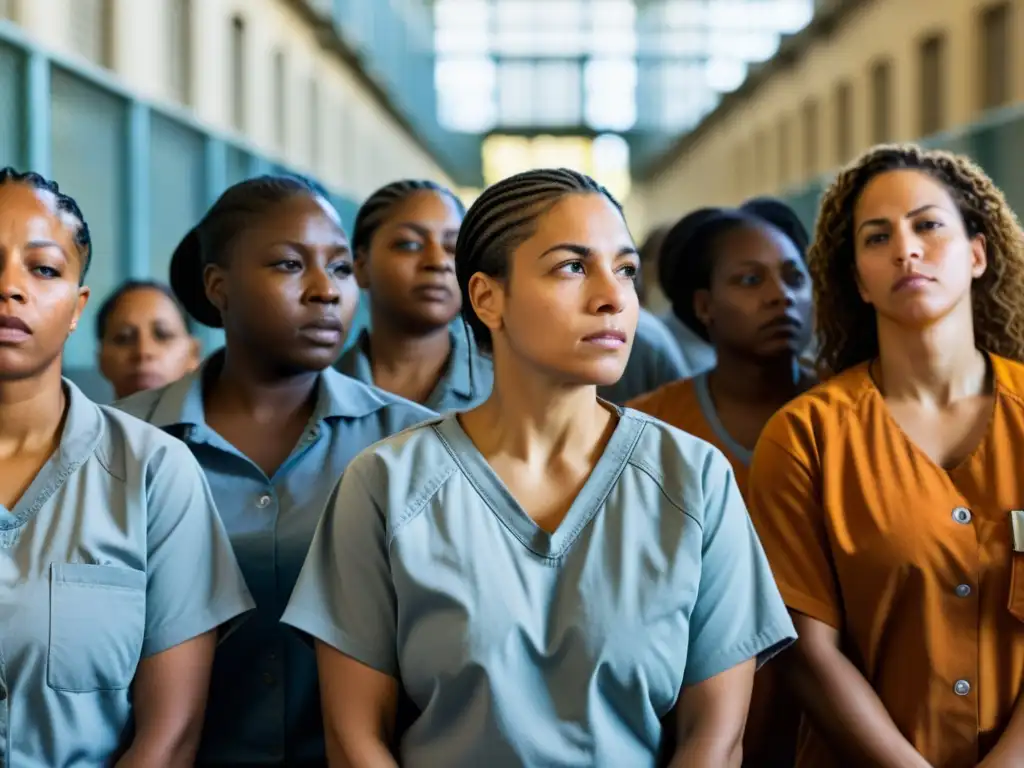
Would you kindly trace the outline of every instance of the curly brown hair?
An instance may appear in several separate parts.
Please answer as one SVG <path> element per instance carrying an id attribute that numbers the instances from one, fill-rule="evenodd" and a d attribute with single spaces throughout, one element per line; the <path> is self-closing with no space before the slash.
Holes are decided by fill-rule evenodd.
<path id="1" fill-rule="evenodd" d="M 875 310 L 861 299 L 855 279 L 853 209 L 867 183 L 877 175 L 891 170 L 912 169 L 927 173 L 946 187 L 960 211 L 968 236 L 983 235 L 986 243 L 987 269 L 971 286 L 976 345 L 993 354 L 1024 362 L 1024 233 L 1002 193 L 979 167 L 965 157 L 944 151 L 928 150 L 912 145 L 884 145 L 873 148 L 840 172 L 823 197 L 808 260 L 816 297 L 816 326 L 820 344 L 819 361 L 824 374 L 835 374 L 878 356 L 877 320 Z"/>

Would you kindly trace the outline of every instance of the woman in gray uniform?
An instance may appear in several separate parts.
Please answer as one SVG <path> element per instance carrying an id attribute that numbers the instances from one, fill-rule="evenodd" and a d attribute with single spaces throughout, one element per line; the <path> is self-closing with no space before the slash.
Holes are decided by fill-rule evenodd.
<path id="1" fill-rule="evenodd" d="M 434 415 L 431 411 L 345 376 L 329 367 L 338 357 L 358 301 L 350 247 L 337 213 L 320 188 L 305 179 L 289 176 L 266 176 L 242 181 L 226 191 L 176 249 L 171 264 L 171 286 L 192 317 L 205 325 L 225 328 L 225 347 L 213 353 L 197 372 L 165 387 L 137 394 L 118 405 L 180 438 L 194 452 L 206 473 L 257 608 L 254 617 L 221 647 L 216 659 L 199 764 L 203 766 L 322 766 L 326 764 L 314 652 L 279 621 L 307 552 L 317 521 L 350 458 L 376 441 Z"/>
<path id="2" fill-rule="evenodd" d="M 488 188 L 467 214 L 457 242 L 456 264 L 466 317 L 480 345 L 493 350 L 495 384 L 490 398 L 474 410 L 441 418 L 386 439 L 352 461 L 324 515 L 283 620 L 316 638 L 329 755 L 340 764 L 367 766 L 407 766 L 653 766 L 661 755 L 688 766 L 737 766 L 755 666 L 791 642 L 795 635 L 725 457 L 715 448 L 674 428 L 599 400 L 596 390 L 622 375 L 637 322 L 638 303 L 633 281 L 639 261 L 619 205 L 603 187 L 573 170 L 538 170 L 515 176 Z M 416 708 L 410 726 L 395 740 L 396 701 L 403 688 Z M 664 725 L 678 730 L 678 741 L 666 738 Z"/>
<path id="3" fill-rule="evenodd" d="M 455 244 L 465 210 L 459 198 L 451 191 L 430 181 L 404 180 L 389 184 L 373 193 L 357 212 L 353 235 L 356 278 L 370 298 L 371 323 L 339 361 L 337 368 L 348 375 L 414 401 L 440 413 L 467 409 L 481 403 L 490 393 L 493 377 L 492 361 L 481 354 L 459 314 L 461 297 L 455 276 L 454 259 Z"/>
<path id="4" fill-rule="evenodd" d="M 7 168 L 0 171 L 0 765 L 23 768 L 191 766 L 198 746 L 218 629 L 253 607 L 201 469 L 183 444 L 116 410 L 94 404 L 61 375 L 62 346 L 78 324 L 90 292 L 83 282 L 93 252 L 89 231 L 78 205 L 52 182 Z"/>

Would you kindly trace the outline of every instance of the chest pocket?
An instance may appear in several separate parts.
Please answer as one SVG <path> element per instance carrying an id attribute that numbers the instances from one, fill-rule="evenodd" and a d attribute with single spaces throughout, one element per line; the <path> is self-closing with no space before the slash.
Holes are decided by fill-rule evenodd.
<path id="1" fill-rule="evenodd" d="M 50 632 L 47 667 L 47 683 L 54 690 L 77 693 L 126 689 L 132 682 L 140 657 L 145 631 L 146 596 L 146 573 L 124 567 L 84 564 L 53 563 L 50 569 Z"/>

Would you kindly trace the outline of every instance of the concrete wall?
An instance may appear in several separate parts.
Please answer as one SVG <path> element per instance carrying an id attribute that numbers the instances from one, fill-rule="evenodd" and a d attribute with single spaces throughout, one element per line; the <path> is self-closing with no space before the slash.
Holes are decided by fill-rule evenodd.
<path id="1" fill-rule="evenodd" d="M 984 114 L 982 13 L 995 6 L 1008 6 L 1007 103 L 1024 99 L 1024 0 L 873 0 L 856 9 L 829 36 L 816 38 L 792 65 L 769 78 L 683 153 L 668 159 L 655 177 L 636 184 L 628 206 L 633 227 L 639 233 L 661 221 L 669 221 L 700 205 L 734 204 L 756 194 L 791 194 L 873 145 L 872 69 L 880 61 L 890 61 L 891 80 L 890 111 L 891 141 L 921 139 L 922 111 L 922 42 L 938 34 L 944 39 L 944 66 L 938 83 L 944 110 L 938 131 L 953 129 L 977 120 Z M 849 120 L 841 127 L 843 83 L 848 87 Z M 807 119 L 808 109 L 817 112 L 816 120 Z M 840 144 L 845 130 L 847 147 Z"/>
<path id="2" fill-rule="evenodd" d="M 313 29 L 295 9 L 280 0 L 2 0 L 9 14 L 32 37 L 52 50 L 89 60 L 108 69 L 134 93 L 149 100 L 180 106 L 214 129 L 239 135 L 264 155 L 278 158 L 283 164 L 312 173 L 338 191 L 358 201 L 379 186 L 398 177 L 420 176 L 448 183 L 445 174 L 361 84 L 348 66 L 336 54 L 322 48 Z M 233 76 L 231 32 L 235 17 L 244 21 L 244 75 L 240 94 Z M 280 94 L 275 87 L 275 52 L 284 54 L 286 87 Z M 235 125 L 233 104 L 239 96 L 244 116 L 241 126 Z M 283 144 L 276 126 L 279 114 L 286 115 Z M 310 107 L 313 77 L 319 106 Z"/>

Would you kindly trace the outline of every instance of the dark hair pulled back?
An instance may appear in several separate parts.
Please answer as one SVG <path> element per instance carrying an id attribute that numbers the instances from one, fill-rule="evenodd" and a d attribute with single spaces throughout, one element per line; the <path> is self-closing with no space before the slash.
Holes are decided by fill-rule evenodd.
<path id="1" fill-rule="evenodd" d="M 242 181 L 228 188 L 213 205 L 196 226 L 186 234 L 173 253 L 170 266 L 170 285 L 181 304 L 196 321 L 210 327 L 222 327 L 222 319 L 219 311 L 206 296 L 203 272 L 208 264 L 224 265 L 226 256 L 234 239 L 251 224 L 255 218 L 265 215 L 274 207 L 298 195 L 304 194 L 320 198 L 329 203 L 329 196 L 325 189 L 312 180 L 296 175 L 278 175 L 263 175 Z"/>
<path id="2" fill-rule="evenodd" d="M 621 206 L 608 190 L 589 176 L 568 168 L 532 170 L 514 175 L 487 188 L 468 210 L 459 233 L 456 249 L 456 272 L 462 295 L 462 313 L 479 346 L 486 351 L 493 349 L 490 331 L 476 315 L 469 297 L 469 280 L 478 272 L 494 278 L 507 278 L 512 252 L 533 234 L 539 218 L 564 198 L 571 195 L 590 194 L 604 195 L 621 214 Z"/>

